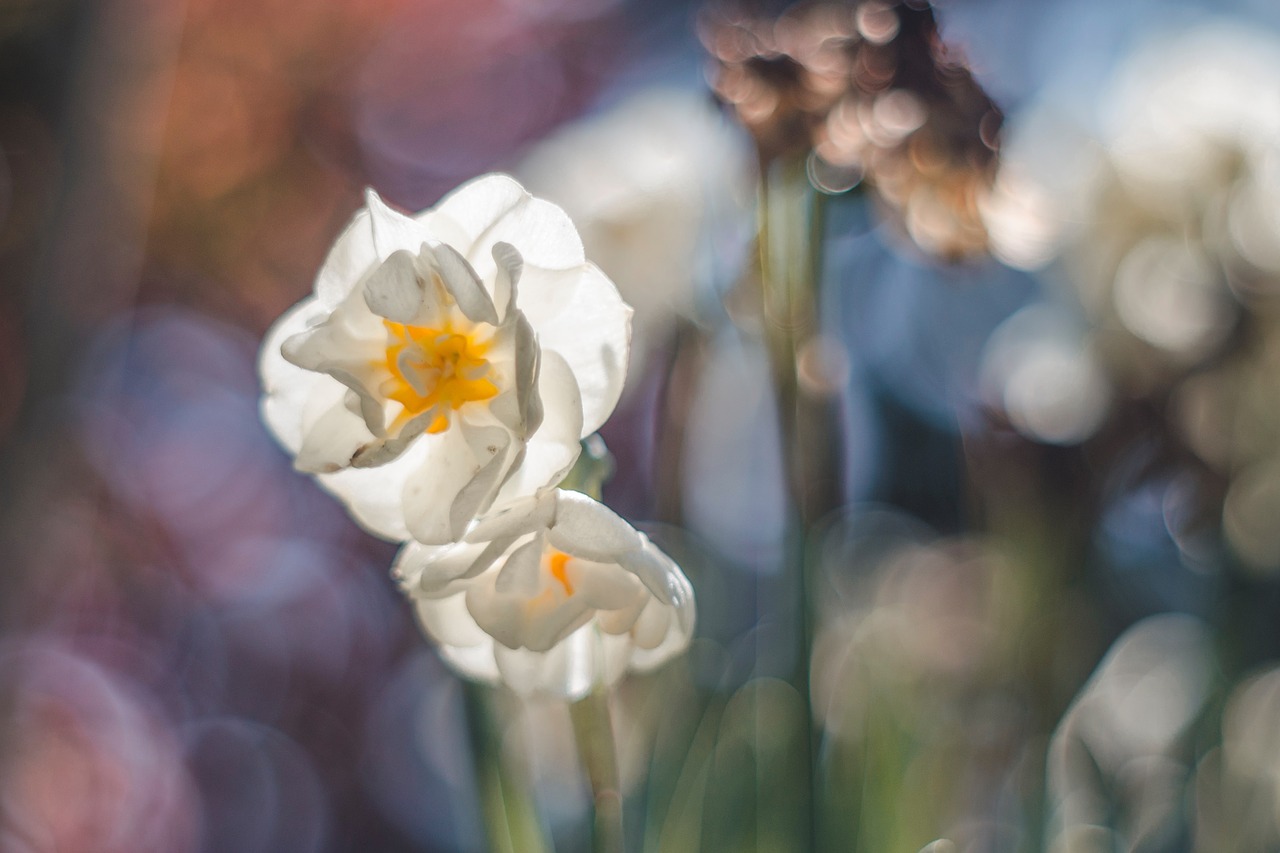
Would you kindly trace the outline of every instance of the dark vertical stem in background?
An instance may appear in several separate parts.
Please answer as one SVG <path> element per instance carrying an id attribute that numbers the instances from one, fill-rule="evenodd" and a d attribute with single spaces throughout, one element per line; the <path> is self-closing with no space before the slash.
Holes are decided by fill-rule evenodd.
<path id="1" fill-rule="evenodd" d="M 679 320 L 669 345 L 671 350 L 655 417 L 654 498 L 656 519 L 679 526 L 684 521 L 683 486 L 682 477 L 686 430 L 699 375 L 704 366 L 706 345 L 701 331 L 688 320 Z"/>
<path id="2" fill-rule="evenodd" d="M 826 197 L 812 189 L 801 160 L 774 165 L 768 172 L 762 193 L 761 260 L 764 282 L 765 333 L 772 363 L 789 485 L 802 528 L 809 531 L 839 504 L 838 483 L 839 444 L 830 390 L 825 377 L 819 335 L 818 302 Z"/>
<path id="3" fill-rule="evenodd" d="M 812 716 L 809 673 L 814 626 L 807 574 L 809 542 L 820 521 L 838 506 L 838 442 L 832 403 L 821 375 L 818 308 L 825 198 L 811 188 L 802 157 L 762 166 L 759 242 L 765 339 L 772 367 L 787 484 L 792 498 L 796 527 L 787 550 L 786 576 L 789 580 L 795 619 L 795 635 L 799 640 L 793 683 L 806 705 L 804 740 L 809 744 L 807 775 L 810 837 L 802 849 L 812 849 L 819 841 L 817 792 L 815 786 L 819 740 Z"/>

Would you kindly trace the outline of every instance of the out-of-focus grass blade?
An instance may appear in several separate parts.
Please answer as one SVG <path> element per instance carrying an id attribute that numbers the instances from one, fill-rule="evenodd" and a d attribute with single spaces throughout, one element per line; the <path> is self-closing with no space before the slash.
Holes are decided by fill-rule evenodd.
<path id="1" fill-rule="evenodd" d="M 811 850 L 809 811 L 808 748 L 805 704 L 793 686 L 779 679 L 759 678 L 746 683 L 729 701 L 720 724 L 707 786 L 702 851 L 746 850 L 807 852 Z"/>
<path id="2" fill-rule="evenodd" d="M 466 682 L 464 686 L 468 719 L 485 834 L 491 850 L 497 853 L 547 853 L 550 849 L 534 803 L 511 762 L 504 761 L 502 742 L 495 719 L 498 712 L 489 688 Z"/>
<path id="3" fill-rule="evenodd" d="M 704 804 L 717 733 L 724 706 L 723 700 L 713 700 L 701 714 L 701 719 L 686 749 L 678 752 L 664 747 L 679 739 L 674 736 L 665 744 L 659 739 L 659 754 L 666 756 L 660 761 L 655 761 L 650 787 L 650 815 L 645 837 L 644 853 L 692 853 L 701 849 Z"/>

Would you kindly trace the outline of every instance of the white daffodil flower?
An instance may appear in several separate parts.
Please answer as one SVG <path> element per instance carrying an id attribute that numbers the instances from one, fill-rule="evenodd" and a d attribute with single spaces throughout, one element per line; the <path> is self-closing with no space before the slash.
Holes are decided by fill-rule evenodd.
<path id="1" fill-rule="evenodd" d="M 577 700 L 598 686 L 613 684 L 628 670 L 653 669 L 687 648 L 696 619 L 692 587 L 677 565 L 642 534 L 602 504 L 574 491 L 553 490 L 516 502 L 478 521 L 460 542 L 439 548 L 410 542 L 399 554 L 392 572 L 413 601 L 424 631 L 440 645 L 442 657 L 464 677 L 491 683 L 504 683 L 521 694 L 542 694 Z"/>
<path id="2" fill-rule="evenodd" d="M 628 357 L 631 311 L 608 278 L 585 259 L 577 232 L 562 209 L 532 196 L 508 176 L 489 175 L 460 187 L 428 211 L 409 217 L 391 209 L 373 192 L 330 251 L 310 296 L 281 317 L 265 338 L 259 365 L 264 385 L 263 418 L 281 443 L 295 455 L 297 469 L 314 474 L 373 533 L 394 540 L 442 544 L 457 541 L 473 518 L 487 509 L 558 483 L 579 455 L 579 440 L 595 431 L 610 414 L 621 392 Z"/>

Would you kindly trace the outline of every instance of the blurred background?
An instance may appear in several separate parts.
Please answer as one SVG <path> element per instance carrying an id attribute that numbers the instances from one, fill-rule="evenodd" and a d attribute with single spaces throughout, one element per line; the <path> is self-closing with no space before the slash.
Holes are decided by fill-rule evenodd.
<path id="1" fill-rule="evenodd" d="M 0 850 L 24 851 L 476 851 L 485 849 L 460 687 L 421 637 L 387 572 L 396 549 L 365 534 L 272 443 L 257 417 L 256 346 L 270 322 L 301 298 L 367 184 L 402 209 L 419 210 L 479 172 L 504 169 L 571 212 L 594 259 L 638 310 L 627 394 L 603 433 L 618 466 L 605 498 L 684 564 L 698 594 L 700 633 L 687 659 L 621 686 L 615 698 L 632 850 L 1269 851 L 1280 847 L 1280 8 L 1268 0 L 940 0 L 934 9 L 944 45 L 919 23 L 924 2 L 836 4 L 843 30 L 821 15 L 745 40 L 720 15 L 779 12 L 782 3 L 713 11 L 679 0 L 0 0 Z M 778 120 L 792 95 L 747 56 L 770 38 L 805 69 L 795 102 L 810 111 L 826 55 L 805 40 L 852 39 L 866 99 L 828 103 L 797 144 L 825 203 L 814 329 L 799 343 L 798 393 L 819 403 L 830 503 L 800 536 L 764 318 L 752 300 L 758 166 L 792 140 Z M 584 850 L 582 790 L 563 707 L 504 700 L 497 736 L 557 850 Z M 948 103 L 973 121 L 953 131 Z"/>

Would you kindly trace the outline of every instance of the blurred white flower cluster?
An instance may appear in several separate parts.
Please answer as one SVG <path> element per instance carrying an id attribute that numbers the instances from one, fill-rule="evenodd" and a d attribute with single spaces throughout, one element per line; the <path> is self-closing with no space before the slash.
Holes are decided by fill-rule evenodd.
<path id="1" fill-rule="evenodd" d="M 1017 267 L 1035 268 L 1061 257 L 1081 302 L 1099 330 L 1094 343 L 1126 388 L 1140 393 L 1187 372 L 1223 350 L 1242 311 L 1266 311 L 1280 290 L 1280 83 L 1280 44 L 1258 34 L 1219 24 L 1151 44 L 1124 64 L 1102 99 L 1101 115 L 1077 119 L 1037 109 L 1010 134 L 996 190 L 985 211 L 997 255 Z"/>
<path id="2" fill-rule="evenodd" d="M 1100 849 L 1168 849 L 1176 836 L 1180 804 L 1216 794 L 1214 779 L 1193 780 L 1187 761 L 1187 742 L 1196 736 L 1194 727 L 1211 698 L 1215 664 L 1211 635 L 1199 618 L 1184 614 L 1164 613 L 1143 619 L 1117 638 L 1061 719 L 1051 739 L 1046 762 L 1046 781 L 1052 805 L 1046 824 L 1046 848 L 1053 850 Z M 1195 850 L 1230 849 L 1232 845 L 1219 838 L 1215 843 L 1194 846 Z M 1197 818 L 1207 817 L 1202 804 L 1196 803 Z M 1246 845 L 1236 849 L 1267 849 Z"/>
<path id="3" fill-rule="evenodd" d="M 1103 419 L 1095 414 L 1101 401 L 1139 401 L 1168 417 L 1177 438 L 1226 484 L 1222 531 L 1245 568 L 1261 572 L 1280 571 L 1280 530 L 1272 521 L 1280 511 L 1280 386 L 1273 380 L 1280 365 L 1280 43 L 1262 33 L 1219 22 L 1165 38 L 1137 53 L 1121 68 L 1105 96 L 1103 113 L 1092 121 L 1037 110 L 1010 135 L 1002 170 L 986 212 L 996 254 L 1018 267 L 1039 268 L 1055 260 L 1090 325 L 1066 351 L 1075 362 L 1055 369 L 1059 380 L 1027 397 L 1005 389 L 1004 400 L 1044 402 L 1042 413 L 1010 411 L 1015 424 L 1057 412 L 1091 413 L 1070 436 L 1083 440 Z"/>
<path id="4" fill-rule="evenodd" d="M 1221 685 L 1222 659 L 1217 655 L 1209 626 L 1195 616 L 1165 612 L 1140 621 L 1117 638 L 1064 715 L 1052 737 L 1045 767 L 1052 808 L 1046 821 L 1048 850 L 1102 849 L 1275 850 L 1280 843 L 1280 823 L 1276 822 L 1274 805 L 1280 798 L 1280 743 L 1275 722 L 1280 714 L 1280 669 L 1270 665 L 1232 685 Z M 1222 739 L 1208 748 L 1196 749 L 1216 727 Z"/>
<path id="5" fill-rule="evenodd" d="M 466 677 L 507 683 L 518 690 L 578 698 L 634 668 L 655 667 L 688 645 L 693 623 L 693 593 L 679 568 L 630 525 L 588 497 L 556 489 L 579 457 L 580 443 L 605 421 L 619 399 L 626 373 L 632 313 L 611 281 L 584 257 L 582 242 L 564 210 L 530 195 L 510 177 L 491 174 L 460 187 L 431 209 L 410 218 L 387 207 L 374 192 L 337 241 L 317 277 L 314 294 L 286 313 L 266 336 L 260 360 L 264 420 L 301 470 L 313 474 L 369 532 L 405 544 L 396 571 L 430 635 L 442 644 L 445 659 Z"/>
<path id="6" fill-rule="evenodd" d="M 1147 46 L 1122 67 L 1104 97 L 1100 116 L 1075 122 L 1063 115 L 1037 110 L 1011 134 L 996 192 L 986 211 L 998 255 L 1016 266 L 1036 267 L 1062 256 L 1084 306 L 1100 327 L 1098 346 L 1135 389 L 1145 389 L 1208 358 L 1225 344 L 1241 309 L 1260 309 L 1280 288 L 1280 109 L 1280 45 L 1261 35 L 1222 25 L 1202 28 Z"/>

